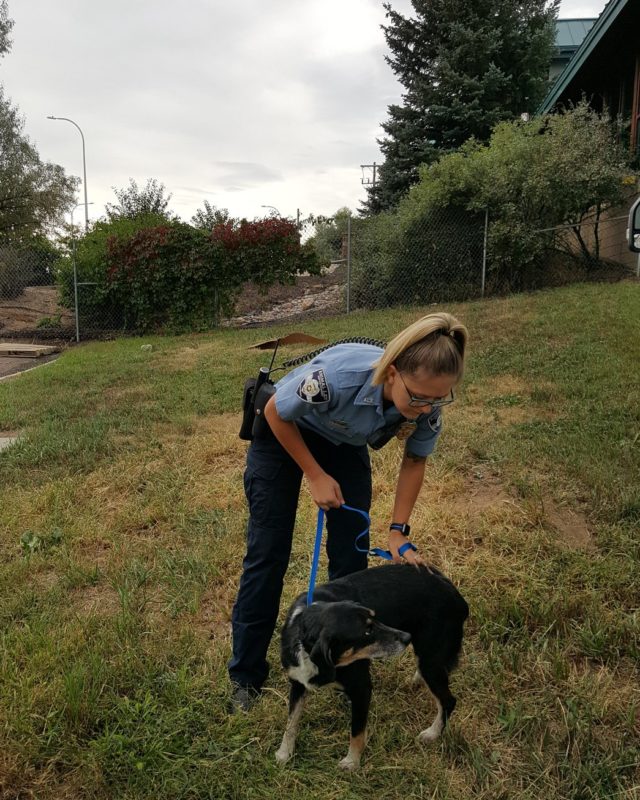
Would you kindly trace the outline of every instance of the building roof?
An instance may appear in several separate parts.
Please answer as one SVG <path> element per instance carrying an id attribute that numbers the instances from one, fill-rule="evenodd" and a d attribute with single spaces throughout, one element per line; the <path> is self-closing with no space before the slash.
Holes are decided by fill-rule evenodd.
<path id="1" fill-rule="evenodd" d="M 582 43 L 591 28 L 596 21 L 596 18 L 583 18 L 581 19 L 557 19 L 556 24 L 555 47 L 561 50 L 570 49 L 577 49 Z"/>
<path id="2" fill-rule="evenodd" d="M 536 113 L 545 113 L 551 110 L 569 84 L 581 68 L 614 21 L 627 4 L 638 0 L 609 0 L 603 11 L 588 32 L 581 45 L 571 60 L 560 75 L 538 109 Z"/>

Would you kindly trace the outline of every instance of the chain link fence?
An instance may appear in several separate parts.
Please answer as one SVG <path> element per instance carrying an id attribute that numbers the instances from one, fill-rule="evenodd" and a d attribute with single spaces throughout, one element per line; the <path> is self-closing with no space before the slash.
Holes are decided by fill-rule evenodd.
<path id="1" fill-rule="evenodd" d="M 349 246 L 350 264 L 346 304 L 348 310 L 359 308 L 382 308 L 397 305 L 419 305 L 465 300 L 480 296 L 484 292 L 486 277 L 486 243 L 488 216 L 485 212 L 474 213 L 461 209 L 450 207 L 435 210 L 427 217 L 406 224 L 399 222 L 395 215 L 383 213 L 371 218 L 351 221 Z"/>
<path id="2" fill-rule="evenodd" d="M 588 217 L 577 224 L 522 231 L 523 247 L 535 249 L 539 257 L 527 267 L 511 267 L 491 251 L 498 226 L 486 212 L 472 213 L 462 209 L 444 208 L 410 223 L 400 223 L 394 214 L 382 214 L 371 218 L 346 220 L 346 233 L 336 235 L 324 252 L 334 263 L 325 277 L 303 276 L 295 286 L 274 287 L 266 296 L 248 286 L 239 299 L 235 315 L 221 324 L 243 326 L 271 324 L 286 319 L 311 319 L 363 309 L 439 304 L 563 285 L 579 281 L 612 281 L 640 274 L 640 257 L 628 250 L 626 242 L 627 213 L 623 208 Z M 125 331 L 126 321 L 99 280 L 89 280 L 90 275 L 76 276 L 73 254 L 63 255 L 36 242 L 30 246 L 0 246 L 0 340 L 20 340 L 24 342 L 67 341 L 110 338 Z"/>
<path id="3" fill-rule="evenodd" d="M 348 265 L 344 307 L 346 311 L 361 308 L 382 308 L 397 305 L 428 305 L 535 290 L 585 281 L 613 281 L 634 275 L 640 278 L 640 259 L 628 250 L 626 239 L 627 214 L 615 209 L 598 215 L 588 215 L 576 225 L 560 225 L 543 229 L 523 228 L 520 237 L 501 229 L 500 223 L 492 220 L 488 211 L 477 213 L 449 207 L 431 211 L 428 215 L 405 225 L 394 214 L 381 214 L 371 218 L 350 221 L 341 259 Z"/>
<path id="4" fill-rule="evenodd" d="M 59 292 L 56 285 L 55 266 L 58 256 L 45 247 L 29 244 L 18 246 L 0 245 L 0 340 L 19 339 L 23 341 L 36 340 L 40 341 L 70 339 L 75 334 L 75 320 L 73 308 L 64 308 L 59 301 Z"/>
<path id="5" fill-rule="evenodd" d="M 43 247 L 39 241 L 32 244 L 0 245 L 0 340 L 15 340 L 40 342 L 53 341 L 62 342 L 114 337 L 123 327 L 121 313 L 106 301 L 105 292 L 98 281 L 81 281 L 76 273 L 73 255 L 62 255 L 50 247 Z"/>

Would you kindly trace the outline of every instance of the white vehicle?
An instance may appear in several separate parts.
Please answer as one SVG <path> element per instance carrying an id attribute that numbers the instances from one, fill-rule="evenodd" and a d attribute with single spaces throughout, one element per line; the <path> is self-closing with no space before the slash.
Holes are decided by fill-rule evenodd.
<path id="1" fill-rule="evenodd" d="M 627 233 L 628 245 L 631 251 L 640 253 L 640 198 L 638 198 L 630 209 Z"/>

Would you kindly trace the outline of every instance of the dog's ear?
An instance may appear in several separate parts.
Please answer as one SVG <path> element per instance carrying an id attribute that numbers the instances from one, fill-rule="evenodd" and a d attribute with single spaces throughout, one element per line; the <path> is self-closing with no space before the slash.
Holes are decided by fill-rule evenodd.
<path id="1" fill-rule="evenodd" d="M 331 655 L 331 648 L 329 638 L 327 635 L 326 631 L 322 631 L 319 638 L 313 646 L 310 654 L 311 660 L 315 663 L 324 663 L 331 667 L 335 666 Z"/>
<path id="2" fill-rule="evenodd" d="M 331 653 L 331 644 L 325 631 L 322 631 L 319 638 L 312 647 L 310 654 L 310 659 L 318 668 L 323 679 L 330 682 L 335 679 L 335 667 Z"/>
<path id="3" fill-rule="evenodd" d="M 332 681 L 335 676 L 335 666 L 332 659 L 330 638 L 325 626 L 327 621 L 325 607 L 320 604 L 314 604 L 303 612 L 301 620 L 301 641 L 311 660 L 318 668 L 323 677 L 328 681 Z"/>

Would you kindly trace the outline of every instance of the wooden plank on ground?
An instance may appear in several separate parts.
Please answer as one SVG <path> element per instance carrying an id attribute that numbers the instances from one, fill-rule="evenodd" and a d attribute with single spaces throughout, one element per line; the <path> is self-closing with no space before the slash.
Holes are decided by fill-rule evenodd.
<path id="1" fill-rule="evenodd" d="M 52 354 L 57 352 L 61 349 L 56 346 L 31 344 L 27 344 L 15 342 L 16 343 L 0 343 L 0 357 L 16 357 L 23 358 L 27 357 L 36 358 Z"/>

